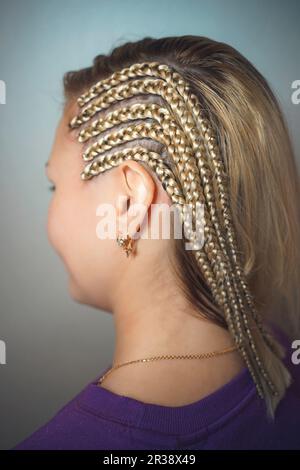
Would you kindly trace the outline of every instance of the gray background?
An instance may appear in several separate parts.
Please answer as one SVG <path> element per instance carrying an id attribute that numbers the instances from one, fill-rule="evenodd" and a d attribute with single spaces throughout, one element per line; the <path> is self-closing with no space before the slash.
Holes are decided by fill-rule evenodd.
<path id="1" fill-rule="evenodd" d="M 34 0 L 0 0 L 0 79 L 5 80 L 7 88 L 7 103 L 0 106 L 0 186 L 1 190 L 0 273 L 0 338 L 7 344 L 7 365 L 0 365 L 0 448 L 5 449 L 11 447 L 51 417 L 56 411 L 108 365 L 112 357 L 114 337 L 112 319 L 109 314 L 75 303 L 69 296 L 67 290 L 67 276 L 60 261 L 48 243 L 45 228 L 48 202 L 51 196 L 44 173 L 44 166 L 50 151 L 55 127 L 61 111 L 62 95 L 61 80 L 64 72 L 91 65 L 94 55 L 108 52 L 111 48 L 129 40 L 137 40 L 147 35 L 155 37 L 189 34 L 203 35 L 231 44 L 246 56 L 267 78 L 280 100 L 288 122 L 298 158 L 300 153 L 300 139 L 299 134 L 300 106 L 291 103 L 291 83 L 300 78 L 300 3 L 296 1 L 204 1 L 154 0 L 150 1 Z"/>

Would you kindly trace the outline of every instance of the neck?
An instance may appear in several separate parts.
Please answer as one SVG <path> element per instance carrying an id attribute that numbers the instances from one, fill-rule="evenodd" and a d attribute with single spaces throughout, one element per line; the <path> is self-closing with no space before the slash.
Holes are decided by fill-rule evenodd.
<path id="1" fill-rule="evenodd" d="M 156 270 L 147 265 L 147 260 L 153 260 L 151 253 L 145 253 L 143 261 L 139 261 L 139 257 L 130 260 L 130 264 L 124 264 L 124 270 L 120 269 L 118 282 L 114 290 L 112 309 L 115 331 L 115 346 L 112 365 L 114 366 L 139 359 L 165 355 L 184 355 L 219 351 L 235 345 L 229 331 L 208 320 L 186 300 L 171 272 L 163 263 L 163 255 L 156 263 Z M 206 395 L 228 381 L 245 366 L 238 350 L 229 353 L 207 359 L 160 360 L 151 362 L 129 364 L 114 370 L 104 380 L 102 386 L 118 394 L 130 396 L 143 401 L 169 405 L 188 403 Z M 178 381 L 185 386 L 178 387 Z"/>
<path id="2" fill-rule="evenodd" d="M 127 301 L 127 305 L 123 303 L 122 309 L 116 309 L 113 316 L 115 327 L 115 347 L 113 361 L 114 365 L 133 360 L 146 358 L 155 355 L 176 354 L 188 354 L 209 352 L 226 348 L 234 345 L 229 331 L 201 317 L 199 312 L 195 313 L 191 308 L 172 305 L 168 302 L 158 303 L 144 302 L 145 296 L 143 302 L 139 303 L 135 297 L 134 301 Z"/>
<path id="3" fill-rule="evenodd" d="M 124 276 L 116 291 L 113 315 L 115 330 L 115 346 L 112 366 L 135 360 L 164 355 L 184 355 L 219 351 L 235 345 L 229 331 L 209 321 L 189 304 L 174 281 L 168 280 L 166 274 L 158 284 L 145 280 L 145 269 L 143 269 L 143 276 L 136 273 L 134 282 L 127 282 L 129 276 Z M 142 379 L 145 375 L 150 376 L 155 380 L 161 372 L 167 368 L 170 373 L 174 368 L 174 374 L 181 370 L 195 370 L 195 366 L 200 370 L 202 366 L 199 360 L 167 360 L 145 363 L 130 364 L 115 370 L 107 380 L 114 381 L 126 377 L 127 382 Z M 237 351 L 225 355 L 230 357 L 218 357 L 205 361 L 214 361 L 214 364 L 224 364 L 233 360 L 239 371 L 244 365 Z"/>

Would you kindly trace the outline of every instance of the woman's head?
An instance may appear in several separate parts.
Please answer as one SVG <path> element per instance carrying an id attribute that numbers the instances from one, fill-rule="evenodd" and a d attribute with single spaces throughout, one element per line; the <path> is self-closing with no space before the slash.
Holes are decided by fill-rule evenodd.
<path id="1" fill-rule="evenodd" d="M 113 310 L 117 287 L 128 266 L 128 261 L 116 243 L 117 226 L 122 236 L 128 232 L 127 228 L 131 226 L 130 235 L 133 236 L 146 217 L 140 212 L 133 213 L 133 206 L 143 206 L 148 213 L 152 203 L 169 205 L 169 199 L 156 176 L 150 174 L 144 165 L 132 160 L 125 161 L 111 171 L 107 171 L 87 182 L 79 178 L 82 171 L 82 144 L 77 141 L 73 132 L 69 131 L 69 123 L 76 109 L 73 102 L 68 102 L 57 127 L 51 154 L 47 167 L 48 178 L 55 184 L 55 191 L 49 207 L 48 220 L 48 235 L 50 241 L 64 262 L 70 277 L 70 292 L 73 298 L 79 302 L 109 311 Z M 156 261 L 160 260 L 160 265 L 167 254 L 167 240 L 156 240 L 155 248 L 141 240 L 138 246 L 134 246 L 135 268 L 142 264 L 142 270 L 146 269 L 147 259 L 151 260 L 148 269 L 154 266 Z M 142 250 L 144 258 L 142 263 L 137 251 Z"/>
<path id="2" fill-rule="evenodd" d="M 276 344 L 261 326 L 260 316 L 269 313 L 277 302 L 292 301 L 299 274 L 299 256 L 297 244 L 299 233 L 299 182 L 289 137 L 277 102 L 264 78 L 242 55 L 228 45 L 197 36 L 157 39 L 148 38 L 116 48 L 110 54 L 96 57 L 92 67 L 64 75 L 66 110 L 59 126 L 51 158 L 57 192 L 50 207 L 49 234 L 52 242 L 65 261 L 73 280 L 74 297 L 83 302 L 110 309 L 112 287 L 120 271 L 123 275 L 136 268 L 136 275 L 147 275 L 150 284 L 152 279 L 147 268 L 163 266 L 166 276 L 175 277 L 178 287 L 201 315 L 230 330 L 240 349 L 262 395 L 269 398 L 269 406 L 274 408 L 279 399 L 271 395 L 276 388 L 281 398 L 289 378 L 279 360 L 280 355 Z M 184 240 L 161 240 L 157 243 L 137 240 L 143 263 L 134 256 L 131 264 L 127 264 L 114 240 L 99 240 L 95 235 L 95 209 L 101 202 L 113 205 L 120 219 L 127 214 L 127 205 L 117 203 L 118 196 L 125 196 L 125 202 L 143 204 L 147 211 L 153 202 L 178 203 L 181 208 L 186 203 L 202 202 L 205 210 L 204 247 L 198 250 L 186 251 Z M 144 222 L 140 215 L 132 218 L 133 228 Z M 137 144 L 147 150 L 133 151 Z M 73 130 L 67 131 L 70 120 Z"/>

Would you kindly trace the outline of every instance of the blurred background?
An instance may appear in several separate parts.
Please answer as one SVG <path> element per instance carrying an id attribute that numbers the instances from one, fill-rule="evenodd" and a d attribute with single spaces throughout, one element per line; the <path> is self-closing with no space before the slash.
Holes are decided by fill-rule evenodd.
<path id="1" fill-rule="evenodd" d="M 191 34 L 206 36 L 232 45 L 248 58 L 266 78 L 279 99 L 287 120 L 299 164 L 300 148 L 300 104 L 292 102 L 293 82 L 300 79 L 300 3 L 296 0 L 285 1 L 197 0 L 50 0 L 0 0 L 0 79 L 6 86 L 6 104 L 0 104 L 0 207 L 1 211 L 0 250 L 0 339 L 6 343 L 6 364 L 0 365 L 0 449 L 9 449 L 52 417 L 54 413 L 111 363 L 114 340 L 113 325 L 111 315 L 83 305 L 76 304 L 69 296 L 67 288 L 67 276 L 59 259 L 48 243 L 46 232 L 47 209 L 51 194 L 45 174 L 45 164 L 50 152 L 55 129 L 62 109 L 62 77 L 65 72 L 91 65 L 93 58 L 100 53 L 108 53 L 113 47 L 148 36 L 157 37 Z"/>

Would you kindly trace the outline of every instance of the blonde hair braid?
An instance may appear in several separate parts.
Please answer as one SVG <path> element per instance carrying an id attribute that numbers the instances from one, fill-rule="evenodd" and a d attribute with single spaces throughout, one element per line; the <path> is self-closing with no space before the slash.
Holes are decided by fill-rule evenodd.
<path id="1" fill-rule="evenodd" d="M 93 163 L 86 166 L 83 173 L 87 176 L 91 171 L 94 175 L 107 168 L 107 158 L 102 156 L 96 157 L 100 152 L 100 154 L 124 141 L 131 140 L 132 137 L 150 137 L 154 140 L 156 139 L 161 140 L 167 145 L 168 153 L 173 156 L 172 161 L 176 163 L 181 176 L 180 183 L 184 189 L 185 197 L 184 204 L 190 200 L 199 201 L 200 197 L 199 191 L 196 188 L 202 189 L 196 164 L 191 168 L 193 160 L 193 155 L 186 144 L 184 135 L 168 115 L 168 111 L 155 104 L 140 104 L 115 111 L 108 116 L 108 122 L 112 121 L 115 125 L 128 119 L 133 120 L 139 117 L 149 117 L 149 110 L 153 109 L 151 117 L 156 119 L 161 125 L 163 129 L 168 128 L 168 132 L 163 134 L 160 127 L 155 126 L 153 131 L 153 125 L 148 127 L 144 124 L 136 126 L 130 126 L 121 132 L 119 130 L 114 134 L 110 134 L 88 148 L 84 154 L 84 159 L 87 160 L 94 158 Z M 221 296 L 217 289 L 223 281 L 223 272 L 219 269 L 224 263 L 223 257 L 220 256 L 220 252 L 215 248 L 216 243 L 209 219 L 206 212 L 206 229 L 212 241 L 204 246 L 207 257 L 201 252 L 198 261 L 206 278 L 209 276 L 211 289 L 214 293 L 219 305 L 224 303 L 225 291 L 221 292 Z M 79 138 L 80 141 L 85 141 L 93 135 L 97 135 L 106 127 L 111 127 L 111 125 L 104 125 L 105 119 L 101 118 L 94 122 L 91 126 L 80 131 Z M 226 302 L 227 310 L 227 322 L 238 340 L 234 325 L 230 314 L 231 312 Z M 184 218 L 186 238 L 188 236 L 190 228 Z M 179 148 L 182 154 L 181 160 L 176 154 Z M 217 279 L 217 283 L 212 284 L 212 278 Z M 207 261 L 213 266 L 213 273 Z M 201 193 L 201 200 L 204 201 L 204 197 Z M 195 208 L 193 208 L 194 219 L 195 217 Z M 172 122 L 173 128 L 169 127 Z M 133 111 L 138 110 L 138 114 Z M 141 158 L 138 154 L 136 158 Z M 134 134 L 137 129 L 139 132 Z"/>
<path id="2" fill-rule="evenodd" d="M 191 228 L 184 215 L 186 203 L 192 203 L 193 220 L 197 223 L 195 205 L 200 202 L 204 203 L 205 224 L 204 228 L 208 241 L 204 243 L 204 252 L 200 249 L 194 250 L 196 259 L 217 303 L 223 310 L 229 329 L 241 352 L 256 385 L 259 396 L 265 398 L 270 416 L 274 416 L 274 411 L 290 381 L 290 376 L 280 359 L 283 353 L 279 345 L 264 327 L 256 309 L 241 268 L 226 188 L 226 174 L 211 124 L 203 115 L 197 98 L 179 74 L 166 65 L 154 62 L 133 65 L 113 74 L 108 78 L 100 81 L 77 99 L 80 107 L 85 106 L 83 110 L 70 121 L 70 128 L 81 127 L 99 112 L 122 100 L 143 94 L 157 95 L 166 101 L 166 109 L 160 104 L 140 104 L 119 109 L 98 120 L 80 131 L 78 141 L 85 142 L 92 139 L 108 129 L 131 120 L 152 118 L 158 121 L 153 123 L 143 122 L 109 133 L 86 148 L 83 157 L 85 161 L 94 160 L 83 168 L 82 178 L 87 179 L 129 158 L 133 158 L 147 163 L 157 174 L 171 198 L 182 210 L 184 224 L 187 229 L 187 237 L 192 237 Z M 135 139 L 144 137 L 156 140 L 165 146 L 173 164 L 168 167 L 156 152 L 148 152 L 138 146 L 136 150 L 128 149 L 108 155 L 101 155 L 115 146 Z M 217 214 L 222 216 L 223 230 L 220 225 Z M 218 207 L 214 195 L 215 191 L 218 196 Z M 145 78 L 136 80 L 137 75 Z"/>

